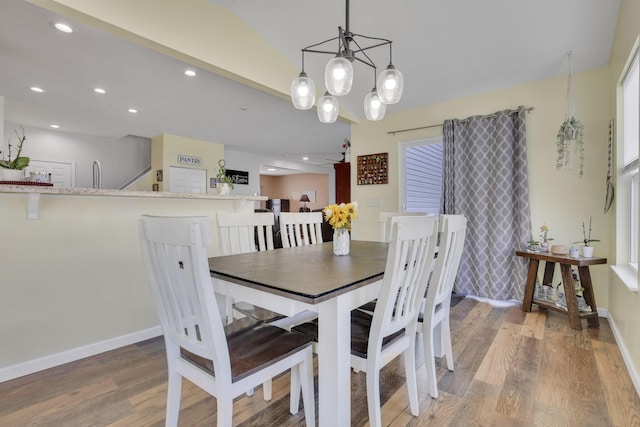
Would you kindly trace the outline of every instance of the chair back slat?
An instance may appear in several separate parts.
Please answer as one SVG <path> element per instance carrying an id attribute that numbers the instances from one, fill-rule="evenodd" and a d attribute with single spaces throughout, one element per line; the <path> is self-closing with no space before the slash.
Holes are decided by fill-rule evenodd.
<path id="1" fill-rule="evenodd" d="M 462 215 L 440 215 L 440 239 L 439 250 L 432 276 L 429 282 L 429 288 L 427 294 L 426 309 L 434 310 L 440 304 L 448 306 L 449 304 L 457 272 L 459 267 L 465 240 L 467 219 Z"/>
<path id="2" fill-rule="evenodd" d="M 404 328 L 409 328 L 415 333 L 419 311 L 425 292 L 434 257 L 435 247 L 437 236 L 437 222 L 434 216 L 404 216 L 394 218 L 391 227 L 391 236 L 385 272 L 379 297 L 375 308 L 369 344 L 368 354 L 373 354 L 380 351 L 383 338 L 392 334 Z"/>
<path id="3" fill-rule="evenodd" d="M 391 229 L 393 218 L 397 217 L 408 216 L 426 216 L 432 214 L 420 212 L 379 212 L 379 219 L 381 226 L 381 241 L 385 242 L 389 242 L 391 235 Z"/>
<path id="4" fill-rule="evenodd" d="M 322 212 L 306 212 L 298 213 L 282 212 L 280 215 L 280 227 L 283 247 L 287 248 L 314 244 L 323 243 L 322 232 Z"/>
<path id="5" fill-rule="evenodd" d="M 222 322 L 211 282 L 206 249 L 210 242 L 210 229 L 209 220 L 204 217 L 162 217 L 144 216 L 139 222 L 139 233 L 145 269 L 150 283 L 167 346 L 175 348 L 181 347 L 199 356 L 212 360 L 216 375 L 231 378 L 231 372 L 228 349 Z"/>
<path id="6" fill-rule="evenodd" d="M 217 219 L 221 251 L 223 255 L 230 255 L 275 249 L 274 248 L 273 231 L 275 220 L 273 213 L 266 212 L 264 213 L 217 213 Z"/>

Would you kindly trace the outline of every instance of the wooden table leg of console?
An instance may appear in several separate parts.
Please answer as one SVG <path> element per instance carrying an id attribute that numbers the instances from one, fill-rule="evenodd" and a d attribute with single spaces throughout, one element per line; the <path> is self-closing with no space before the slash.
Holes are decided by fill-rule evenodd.
<path id="1" fill-rule="evenodd" d="M 543 280 L 542 284 L 549 284 L 553 286 L 553 278 L 555 266 L 556 263 L 551 261 L 545 261 L 545 268 L 544 273 Z"/>
<path id="2" fill-rule="evenodd" d="M 579 314 L 574 282 L 572 274 L 571 265 L 565 264 L 561 264 L 562 282 L 563 280 L 564 291 L 567 307 L 567 312 L 570 325 L 573 329 L 582 330 L 581 320 Z"/>
<path id="3" fill-rule="evenodd" d="M 536 279 L 539 261 L 535 259 L 530 259 L 524 297 L 523 301 L 522 310 L 526 312 L 531 312 Z"/>
<path id="4" fill-rule="evenodd" d="M 589 268 L 588 266 L 578 267 L 578 268 L 581 285 L 584 288 L 583 295 L 587 304 L 590 306 L 592 311 L 597 313 L 596 303 L 593 291 L 591 278 Z M 599 326 L 599 320 L 598 316 L 594 316 L 587 319 L 589 325 L 598 328 Z"/>

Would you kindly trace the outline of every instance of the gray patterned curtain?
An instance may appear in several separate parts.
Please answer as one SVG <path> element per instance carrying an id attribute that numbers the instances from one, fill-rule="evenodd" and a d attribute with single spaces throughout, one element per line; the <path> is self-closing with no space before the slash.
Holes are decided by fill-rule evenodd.
<path id="1" fill-rule="evenodd" d="M 489 116 L 476 116 L 461 120 L 445 120 L 443 127 L 443 183 L 441 211 L 446 214 L 464 214 L 468 219 L 465 246 L 455 288 L 460 293 L 501 300 L 522 299 L 527 275 L 527 261 L 514 255 L 515 250 L 523 247 L 531 235 L 526 147 L 525 107 L 519 107 L 518 111 L 504 110 Z"/>

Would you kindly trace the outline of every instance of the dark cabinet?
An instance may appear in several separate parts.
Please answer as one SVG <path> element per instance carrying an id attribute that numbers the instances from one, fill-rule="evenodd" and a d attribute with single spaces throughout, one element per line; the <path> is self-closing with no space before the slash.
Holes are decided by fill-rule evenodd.
<path id="1" fill-rule="evenodd" d="M 290 210 L 289 199 L 269 199 L 266 203 L 266 208 L 272 211 L 275 215 L 278 221 L 280 212 L 289 212 Z"/>
<path id="2" fill-rule="evenodd" d="M 336 203 L 347 203 L 351 201 L 350 182 L 350 175 L 351 165 L 348 161 L 344 163 L 338 163 L 334 164 L 335 176 L 335 185 Z"/>

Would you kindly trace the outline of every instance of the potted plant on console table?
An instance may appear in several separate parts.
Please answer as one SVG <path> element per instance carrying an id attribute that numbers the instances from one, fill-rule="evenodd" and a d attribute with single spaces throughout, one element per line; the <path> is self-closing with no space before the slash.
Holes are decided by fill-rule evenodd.
<path id="1" fill-rule="evenodd" d="M 582 257 L 592 257 L 594 249 L 590 244 L 592 242 L 599 242 L 600 240 L 591 238 L 592 224 L 592 219 L 590 216 L 588 235 L 585 228 L 585 224 L 583 221 L 582 226 L 583 234 L 583 238 L 582 243 L 585 245 L 581 249 Z M 579 241 L 572 243 L 581 243 Z"/>
<path id="2" fill-rule="evenodd" d="M 22 133 L 21 137 L 17 130 L 15 132 L 18 139 L 17 155 L 12 160 L 12 150 L 11 137 L 8 142 L 8 155 L 7 159 L 0 159 L 0 168 L 2 168 L 2 180 L 7 181 L 23 181 L 25 177 L 24 170 L 29 164 L 31 158 L 27 157 L 21 156 L 23 145 L 26 139 L 24 128 L 21 127 Z M 0 156 L 2 153 L 0 150 Z"/>
<path id="3" fill-rule="evenodd" d="M 230 177 L 226 175 L 225 160 L 221 159 L 218 163 L 218 172 L 216 176 L 217 180 L 216 187 L 219 195 L 229 195 L 230 190 L 234 188 L 232 181 Z"/>

